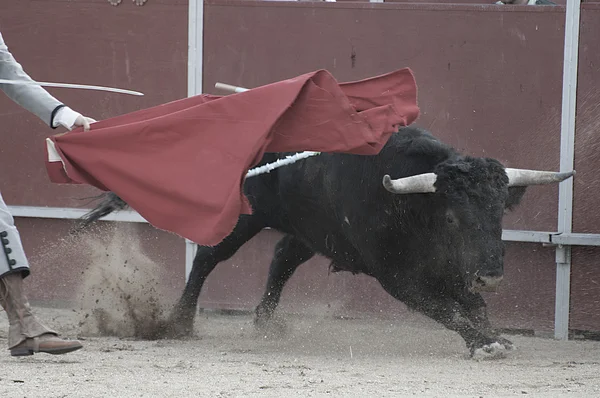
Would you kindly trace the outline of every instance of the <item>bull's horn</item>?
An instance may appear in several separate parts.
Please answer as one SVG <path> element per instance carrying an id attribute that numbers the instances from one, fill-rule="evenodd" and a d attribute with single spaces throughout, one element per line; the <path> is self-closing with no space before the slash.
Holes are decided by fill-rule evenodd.
<path id="1" fill-rule="evenodd" d="M 422 193 L 434 193 L 436 190 L 434 184 L 437 177 L 435 173 L 426 173 L 422 174 L 416 175 L 398 179 L 392 180 L 388 174 L 383 177 L 383 184 L 386 190 L 393 193 L 399 194 Z"/>
<path id="2" fill-rule="evenodd" d="M 568 172 L 554 172 L 518 169 L 506 168 L 505 171 L 509 179 L 509 183 L 508 186 L 518 186 L 539 185 L 557 183 L 561 182 L 575 174 L 575 170 Z"/>

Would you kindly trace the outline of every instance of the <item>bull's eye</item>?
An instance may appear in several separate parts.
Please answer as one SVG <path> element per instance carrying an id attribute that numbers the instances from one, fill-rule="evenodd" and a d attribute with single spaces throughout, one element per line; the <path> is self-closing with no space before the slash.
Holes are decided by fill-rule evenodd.
<path id="1" fill-rule="evenodd" d="M 454 227 L 456 227 L 458 224 L 458 220 L 453 211 L 448 209 L 445 213 L 445 218 L 447 225 Z"/>

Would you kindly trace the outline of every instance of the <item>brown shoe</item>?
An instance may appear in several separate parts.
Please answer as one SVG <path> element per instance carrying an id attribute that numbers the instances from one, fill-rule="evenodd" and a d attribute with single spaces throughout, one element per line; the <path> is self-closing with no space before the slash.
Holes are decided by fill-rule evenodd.
<path id="1" fill-rule="evenodd" d="M 18 345 L 10 349 L 11 353 L 11 356 L 27 356 L 32 355 L 35 353 L 42 352 L 55 355 L 68 353 L 79 349 L 83 347 L 79 341 L 75 340 L 66 340 L 50 334 L 45 334 L 41 336 L 27 339 Z"/>

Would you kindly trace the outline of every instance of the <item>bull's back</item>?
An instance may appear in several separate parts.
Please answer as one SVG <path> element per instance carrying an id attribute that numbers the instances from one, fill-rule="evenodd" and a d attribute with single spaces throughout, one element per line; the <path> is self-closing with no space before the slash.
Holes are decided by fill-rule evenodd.
<path id="1" fill-rule="evenodd" d="M 433 164 L 443 157 L 447 147 L 422 129 L 410 127 L 401 129 L 398 133 L 392 135 L 380 153 L 376 155 L 357 155 L 337 153 L 323 153 L 248 179 L 245 184 L 245 191 L 257 215 L 264 218 L 270 227 L 299 237 L 308 242 L 315 251 L 324 254 L 331 250 L 332 243 L 348 252 L 361 245 L 376 233 L 387 233 L 380 228 L 385 224 L 381 220 L 389 219 L 389 214 L 394 208 L 394 196 L 383 188 L 382 179 L 386 173 L 396 177 L 430 171 Z M 260 165 L 284 158 L 291 153 L 266 154 Z M 357 252 L 369 250 L 363 246 Z"/>

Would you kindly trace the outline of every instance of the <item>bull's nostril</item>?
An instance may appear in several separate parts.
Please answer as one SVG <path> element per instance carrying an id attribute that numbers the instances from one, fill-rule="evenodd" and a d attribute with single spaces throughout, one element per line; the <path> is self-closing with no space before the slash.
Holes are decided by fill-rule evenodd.
<path id="1" fill-rule="evenodd" d="M 502 276 L 489 276 L 478 276 L 474 278 L 472 284 L 471 288 L 476 291 L 495 291 L 500 284 L 503 278 Z"/>

